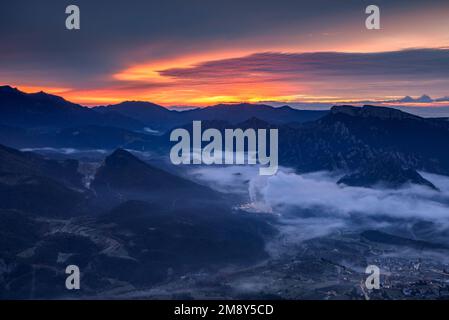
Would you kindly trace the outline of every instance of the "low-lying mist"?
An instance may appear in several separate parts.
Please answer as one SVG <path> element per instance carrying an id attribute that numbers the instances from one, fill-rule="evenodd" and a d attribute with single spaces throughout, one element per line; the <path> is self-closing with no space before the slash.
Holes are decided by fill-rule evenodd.
<path id="1" fill-rule="evenodd" d="M 257 168 L 248 166 L 231 166 L 229 167 L 203 167 L 194 169 L 190 172 L 194 178 L 222 192 L 238 194 L 249 200 L 238 208 L 248 212 L 278 215 L 278 227 L 285 243 L 298 242 L 317 237 L 326 236 L 338 231 L 360 231 L 368 229 L 381 229 L 404 236 L 415 238 L 427 236 L 432 240 L 448 239 L 449 221 L 449 177 L 422 172 L 420 174 L 435 185 L 439 191 L 420 185 L 408 184 L 396 189 L 355 187 L 336 184 L 342 174 L 323 171 L 299 175 L 287 168 L 281 168 L 275 176 L 259 176 Z M 432 231 L 420 232 L 415 225 L 424 223 L 425 226 L 431 225 Z"/>

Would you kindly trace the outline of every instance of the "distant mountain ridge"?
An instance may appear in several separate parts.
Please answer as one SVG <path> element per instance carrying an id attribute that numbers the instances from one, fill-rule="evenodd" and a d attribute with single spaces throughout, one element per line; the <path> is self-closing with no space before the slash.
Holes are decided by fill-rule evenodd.
<path id="1" fill-rule="evenodd" d="M 166 109 L 165 107 L 150 102 L 136 101 L 126 101 L 118 104 L 105 106 L 96 107 L 92 108 L 100 113 L 107 115 L 113 113 L 117 113 L 130 118 L 138 120 L 154 129 L 165 129 L 177 122 L 174 120 L 179 118 L 178 112 Z"/>
<path id="2" fill-rule="evenodd" d="M 232 123 L 238 123 L 254 117 L 277 124 L 292 122 L 304 122 L 316 120 L 325 115 L 327 111 L 298 110 L 285 106 L 277 108 L 261 104 L 221 104 L 213 106 L 183 111 L 174 111 L 153 103 L 141 101 L 126 101 L 119 104 L 89 108 L 68 101 L 61 97 L 41 92 L 28 94 L 9 86 L 0 86 L 0 123 L 11 127 L 28 128 L 62 128 L 91 125 L 115 127 L 131 130 L 143 130 L 147 127 L 152 130 L 160 130 L 164 131 L 195 120 L 214 120 L 218 119 Z"/>
<path id="3" fill-rule="evenodd" d="M 343 170 L 348 172 L 345 183 L 374 185 L 380 179 L 390 179 L 387 184 L 396 185 L 409 181 L 433 186 L 419 177 L 418 170 L 449 175 L 449 163 L 448 143 L 449 139 L 449 122 L 444 119 L 423 118 L 394 108 L 367 105 L 360 107 L 345 105 L 332 107 L 330 111 L 305 111 L 293 109 L 287 106 L 276 108 L 265 105 L 241 104 L 224 104 L 179 112 L 149 102 L 129 101 L 114 105 L 90 109 L 68 102 L 61 98 L 43 93 L 25 94 L 10 87 L 0 87 L 0 114 L 5 113 L 9 121 L 0 120 L 0 143 L 23 147 L 43 146 L 58 147 L 118 149 L 122 148 L 166 154 L 172 145 L 169 138 L 170 129 L 181 127 L 189 129 L 193 120 L 203 120 L 203 128 L 214 127 L 220 130 L 227 128 L 279 128 L 279 164 L 294 168 L 299 172 L 309 172 L 323 170 Z M 14 109 L 11 104 L 3 104 L 12 99 L 18 109 L 17 117 L 21 112 L 34 121 L 30 128 L 15 127 L 14 117 L 8 116 Z M 393 161 L 396 169 L 387 174 L 363 165 L 375 161 Z M 142 126 L 135 130 L 118 125 L 104 125 L 109 118 L 137 120 Z M 69 123 L 63 122 L 62 128 L 42 129 L 48 123 L 49 119 L 70 119 Z M 101 121 L 102 125 L 77 122 L 86 115 L 87 123 Z M 39 114 L 34 118 L 34 111 L 41 108 L 44 112 L 44 117 Z M 385 164 L 380 163 L 378 168 L 388 168 Z"/>
<path id="4" fill-rule="evenodd" d="M 89 108 L 68 101 L 58 96 L 49 94 L 42 92 L 28 94 L 18 90 L 9 86 L 0 86 L 0 124 L 16 127 L 25 128 L 63 128 L 81 125 L 104 125 L 115 126 L 130 129 L 136 129 L 143 128 L 143 124 L 137 120 L 126 117 L 117 113 L 101 114 Z"/>
<path id="5" fill-rule="evenodd" d="M 406 96 L 400 99 L 391 101 L 389 102 L 393 102 L 412 103 L 423 103 L 442 102 L 447 102 L 449 101 L 449 97 L 447 96 L 436 98 L 435 99 L 426 94 L 424 94 L 419 97 L 415 98 L 414 98 L 410 96 Z"/>
<path id="6" fill-rule="evenodd" d="M 159 129 L 164 130 L 196 120 L 206 121 L 207 120 L 222 120 L 234 124 L 247 120 L 251 118 L 256 118 L 276 124 L 283 124 L 293 122 L 301 123 L 316 120 L 327 114 L 327 111 L 321 111 L 299 110 L 286 106 L 276 108 L 268 105 L 243 103 L 239 104 L 221 104 L 202 108 L 198 108 L 182 111 L 169 110 L 161 106 L 146 102 L 130 101 L 104 107 L 97 107 L 93 109 L 106 114 L 112 112 L 116 112 L 131 118 L 137 119 L 154 129 Z"/>
<path id="7" fill-rule="evenodd" d="M 370 117 L 382 119 L 399 119 L 397 120 L 406 119 L 421 119 L 421 117 L 393 108 L 373 106 L 371 105 L 365 105 L 361 107 L 357 107 L 349 105 L 342 105 L 338 106 L 333 106 L 331 109 L 331 114 L 343 114 L 356 117 L 362 117 L 366 118 Z"/>

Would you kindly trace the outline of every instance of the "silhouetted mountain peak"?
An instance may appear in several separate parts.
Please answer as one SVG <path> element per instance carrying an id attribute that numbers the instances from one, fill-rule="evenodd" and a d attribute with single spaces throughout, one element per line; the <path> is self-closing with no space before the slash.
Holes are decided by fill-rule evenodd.
<path id="1" fill-rule="evenodd" d="M 285 106 L 282 106 L 275 109 L 282 110 L 286 110 L 290 111 L 291 110 L 296 110 L 291 107 L 287 105 L 283 105 Z"/>
<path id="2" fill-rule="evenodd" d="M 118 157 L 123 158 L 135 158 L 132 154 L 124 149 L 121 148 L 117 148 L 108 158 L 114 158 Z"/>
<path id="3" fill-rule="evenodd" d="M 158 168 L 139 159 L 129 152 L 122 149 L 118 149 L 107 157 L 102 165 L 97 171 L 91 186 L 96 193 L 100 202 L 104 202 L 108 206 L 114 203 L 126 200 L 165 201 L 163 199 L 167 201 L 175 199 L 182 199 L 187 202 L 196 199 L 210 199 L 216 195 L 212 190 Z"/>
<path id="4" fill-rule="evenodd" d="M 154 188 L 157 188 L 157 184 L 164 184 L 170 182 L 175 182 L 171 185 L 175 186 L 177 181 L 181 183 L 186 180 L 158 168 L 141 160 L 129 152 L 123 149 L 117 149 L 105 159 L 103 164 L 98 171 L 96 179 L 100 179 L 101 180 L 105 178 L 110 182 L 119 176 L 119 179 L 115 182 L 122 183 L 129 183 L 129 185 L 142 186 Z"/>
<path id="5" fill-rule="evenodd" d="M 38 99 L 40 101 L 45 102 L 49 102 L 58 103 L 62 105 L 60 106 L 70 105 L 75 106 L 79 106 L 64 99 L 63 97 L 51 94 L 49 94 L 43 91 L 40 91 L 36 93 L 32 93 L 28 94 L 29 97 Z M 81 108 L 81 106 L 78 107 Z"/>
<path id="6" fill-rule="evenodd" d="M 16 88 L 14 88 L 8 85 L 3 85 L 5 86 L 0 86 L 0 94 L 20 94 L 23 93 Z"/>
<path id="7" fill-rule="evenodd" d="M 7 86 L 0 86 L 0 98 L 5 96 L 9 98 L 9 99 L 14 98 L 19 99 L 14 102 L 27 103 L 31 105 L 36 102 L 47 102 L 60 103 L 65 105 L 63 106 L 76 106 L 81 108 L 81 106 L 70 102 L 59 96 L 51 94 L 41 91 L 34 93 L 26 93 L 10 86 L 6 85 Z M 25 101 L 21 99 L 26 99 Z"/>
<path id="8" fill-rule="evenodd" d="M 417 99 L 420 102 L 433 102 L 433 100 L 429 95 L 423 94 L 422 96 Z"/>
<path id="9" fill-rule="evenodd" d="M 106 157 L 102 165 L 98 170 L 94 181 L 92 185 L 95 187 L 102 186 L 106 186 L 114 188 L 150 188 L 154 188 L 154 174 L 159 175 L 161 171 L 140 160 L 129 152 L 123 149 L 116 149 L 113 153 Z"/>
<path id="10" fill-rule="evenodd" d="M 119 110 L 119 109 L 128 108 L 152 109 L 156 109 L 169 112 L 169 110 L 164 107 L 157 104 L 145 101 L 141 101 L 129 100 L 131 101 L 126 101 L 113 105 L 109 105 L 105 108 L 111 108 Z"/>
<path id="11" fill-rule="evenodd" d="M 5 125 L 23 128 L 33 128 L 37 127 L 54 128 L 52 127 L 61 128 L 83 125 L 99 124 L 109 126 L 117 126 L 125 128 L 140 129 L 144 126 L 140 121 L 116 114 L 103 115 L 93 110 L 75 103 L 66 100 L 62 97 L 41 91 L 36 93 L 26 93 L 9 86 L 2 86 L 0 89 L 0 104 L 1 108 L 0 123 Z"/>
<path id="12" fill-rule="evenodd" d="M 337 183 L 351 186 L 370 187 L 378 185 L 383 185 L 389 187 L 396 188 L 408 183 L 423 185 L 427 186 L 432 189 L 437 190 L 437 188 L 432 183 L 421 176 L 416 170 L 405 167 L 401 164 L 399 160 L 387 157 L 385 158 L 379 158 L 367 163 L 362 164 L 358 170 L 341 178 Z"/>
<path id="13" fill-rule="evenodd" d="M 357 107 L 349 105 L 339 105 L 337 106 L 333 106 L 331 109 L 331 114 L 344 114 L 352 116 L 358 116 L 360 113 L 360 107 Z"/>
<path id="14" fill-rule="evenodd" d="M 397 102 L 410 103 L 414 103 L 412 102 L 418 103 L 422 103 L 431 102 L 435 101 L 429 96 L 430 95 L 424 94 L 417 98 L 414 98 L 410 96 L 405 96 L 404 98 L 397 100 Z"/>
<path id="15" fill-rule="evenodd" d="M 405 97 L 399 100 L 399 102 L 414 102 L 414 99 L 410 96 L 405 96 Z"/>
<path id="16" fill-rule="evenodd" d="M 145 165 L 147 165 L 145 163 L 126 150 L 120 148 L 116 150 L 105 159 L 104 164 L 108 167 L 122 168 L 126 166 Z"/>
<path id="17" fill-rule="evenodd" d="M 406 119 L 420 119 L 420 117 L 407 113 L 397 109 L 386 107 L 375 106 L 369 105 L 364 105 L 363 107 L 359 107 L 347 105 L 343 105 L 339 106 L 333 106 L 331 109 L 331 115 L 339 114 L 343 114 L 355 117 L 362 117 L 367 118 L 369 117 L 383 119 L 399 119 L 397 120 Z"/>

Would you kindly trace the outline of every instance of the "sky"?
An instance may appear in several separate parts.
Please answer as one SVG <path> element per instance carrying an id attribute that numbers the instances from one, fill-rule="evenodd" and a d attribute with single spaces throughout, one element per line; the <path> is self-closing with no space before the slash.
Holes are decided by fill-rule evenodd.
<path id="1" fill-rule="evenodd" d="M 387 1 L 321 0 L 308 1 L 266 0 L 223 1 L 211 0 L 71 0 L 9 1 L 1 0 L 0 21 L 0 83 L 14 86 L 27 92 L 44 91 L 62 96 L 71 101 L 90 106 L 112 104 L 127 100 L 144 100 L 168 106 L 202 106 L 220 103 L 247 102 L 275 102 L 320 104 L 364 101 L 408 105 L 449 105 L 449 0 L 426 1 L 404 0 Z M 81 30 L 67 30 L 65 26 L 65 8 L 72 3 L 78 5 L 81 12 Z M 365 8 L 372 3 L 378 5 L 381 12 L 381 30 L 367 30 L 365 26 Z M 404 96 L 419 97 L 425 93 L 433 99 L 401 100 Z"/>

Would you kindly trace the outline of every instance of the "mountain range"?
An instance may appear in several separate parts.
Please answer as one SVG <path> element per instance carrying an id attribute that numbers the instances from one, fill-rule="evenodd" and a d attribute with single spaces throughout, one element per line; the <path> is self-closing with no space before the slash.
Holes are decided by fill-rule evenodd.
<path id="1" fill-rule="evenodd" d="M 12 127 L 29 128 L 64 128 L 73 126 L 90 125 L 116 126 L 131 129 L 137 129 L 143 125 L 138 121 L 116 113 L 111 113 L 103 115 L 88 108 L 77 104 L 72 103 L 58 96 L 49 94 L 42 92 L 27 94 L 9 86 L 0 86 L 0 104 L 1 112 L 0 124 L 8 125 Z"/>
<path id="2" fill-rule="evenodd" d="M 429 96 L 429 95 L 424 94 L 419 97 L 415 98 L 414 98 L 410 96 L 405 96 L 404 98 L 392 101 L 389 102 L 394 102 L 413 103 L 422 103 L 441 102 L 445 102 L 449 101 L 449 97 L 447 96 L 442 97 L 434 99 Z"/>
<path id="3" fill-rule="evenodd" d="M 324 115 L 326 111 L 307 111 L 293 109 L 287 106 L 276 108 L 265 105 L 242 104 L 220 105 L 183 111 L 173 111 L 153 103 L 137 101 L 129 101 L 114 105 L 89 108 L 69 102 L 58 96 L 48 94 L 43 92 L 27 94 L 9 86 L 0 86 L 0 104 L 1 112 L 0 124 L 25 129 L 44 129 L 76 127 L 92 125 L 106 127 L 117 127 L 129 130 L 144 130 L 146 126 L 154 130 L 166 130 L 193 120 L 206 120 L 221 119 L 233 123 L 240 122 L 255 117 L 275 123 L 300 122 L 315 120 Z"/>
<path id="4" fill-rule="evenodd" d="M 449 132 L 449 122 L 437 119 L 423 118 L 390 108 L 370 106 L 359 107 L 345 106 L 337 106 L 332 108 L 330 113 L 317 121 L 302 125 L 296 128 L 285 128 L 280 131 L 280 158 L 284 165 L 292 166 L 301 171 L 332 170 L 338 169 L 349 170 L 356 170 L 363 164 L 371 162 L 375 159 L 394 159 L 404 167 L 444 174 L 449 174 L 449 155 L 447 151 Z"/>
<path id="5" fill-rule="evenodd" d="M 371 106 L 356 107 L 350 106 L 334 106 L 330 111 L 306 111 L 293 109 L 287 106 L 275 108 L 265 105 L 237 104 L 233 105 L 220 105 L 184 111 L 173 111 L 152 103 L 132 101 L 104 107 L 88 108 L 68 102 L 62 98 L 44 93 L 26 94 L 8 86 L 0 87 L 0 142 L 16 148 L 40 148 L 44 147 L 113 150 L 117 148 L 155 152 L 166 156 L 172 144 L 169 139 L 170 129 L 176 127 L 190 128 L 193 120 L 203 120 L 203 128 L 213 127 L 222 130 L 226 128 L 279 128 L 279 160 L 281 165 L 294 168 L 299 172 L 308 172 L 322 170 L 340 170 L 366 178 L 366 172 L 370 172 L 371 179 L 366 179 L 366 183 L 391 177 L 393 185 L 405 177 L 422 182 L 412 171 L 420 170 L 449 175 L 449 155 L 447 151 L 449 132 L 449 123 L 446 119 L 421 117 L 392 108 Z M 394 166 L 378 165 L 384 169 L 390 167 L 397 172 L 390 175 L 379 172 L 377 178 L 372 176 L 372 168 L 365 168 L 367 163 L 380 163 L 395 163 Z M 355 180 L 353 175 L 347 182 Z"/>
<path id="6" fill-rule="evenodd" d="M 160 129 L 169 129 L 173 127 L 185 124 L 194 120 L 222 120 L 234 124 L 247 120 L 254 117 L 276 124 L 280 124 L 292 122 L 303 122 L 316 120 L 325 114 L 325 111 L 314 111 L 293 109 L 288 106 L 276 108 L 267 105 L 259 104 L 249 104 L 245 103 L 239 104 L 221 104 L 209 107 L 199 108 L 183 111 L 175 111 L 166 109 L 161 106 L 146 102 L 124 102 L 120 104 L 94 108 L 104 114 L 115 113 L 119 113 L 130 118 L 139 119 L 151 128 Z"/>
<path id="7" fill-rule="evenodd" d="M 201 120 L 203 129 L 215 128 L 221 131 L 230 128 L 276 128 L 279 132 L 279 164 L 292 169 L 299 174 L 318 171 L 331 171 L 341 174 L 336 187 L 399 188 L 406 184 L 419 184 L 435 193 L 440 190 L 421 175 L 420 171 L 449 175 L 449 123 L 446 119 L 424 118 L 392 108 L 369 106 L 335 106 L 329 111 L 300 111 L 286 106 L 277 108 L 263 105 L 221 105 L 179 112 L 146 102 L 129 102 L 107 107 L 87 108 L 46 93 L 26 94 L 10 87 L 0 87 L 0 298 L 74 298 L 77 294 L 64 289 L 65 265 L 76 264 L 83 270 L 83 293 L 87 296 L 112 296 L 117 292 L 145 290 L 152 286 L 205 273 L 245 267 L 268 260 L 267 242 L 279 233 L 275 215 L 243 214 L 240 209 L 241 197 L 217 192 L 163 161 L 157 163 L 140 156 L 149 151 L 150 157 L 166 159 L 173 143 L 169 138 L 171 127 L 181 127 L 191 130 L 193 120 Z M 17 148 L 44 148 L 102 149 L 101 158 L 91 159 L 47 156 Z M 360 234 L 364 241 L 419 247 L 429 246 L 419 241 L 370 231 Z"/>

